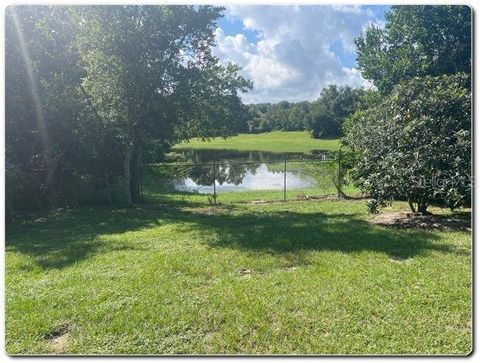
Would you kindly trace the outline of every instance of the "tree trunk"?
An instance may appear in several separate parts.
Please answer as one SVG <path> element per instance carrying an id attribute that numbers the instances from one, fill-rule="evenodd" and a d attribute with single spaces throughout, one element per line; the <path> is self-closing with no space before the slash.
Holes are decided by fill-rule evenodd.
<path id="1" fill-rule="evenodd" d="M 131 185 L 130 187 L 131 175 L 130 167 L 132 156 L 132 146 L 128 145 L 125 153 L 124 162 L 124 200 L 125 204 L 128 208 L 132 206 Z"/>
<path id="2" fill-rule="evenodd" d="M 131 196 L 133 203 L 139 203 L 141 200 L 141 174 L 140 176 L 141 170 L 141 157 L 142 155 L 141 150 L 136 149 L 133 155 L 131 166 L 131 185 L 130 183 Z"/>
<path id="3" fill-rule="evenodd" d="M 427 214 L 427 209 L 429 205 L 429 202 L 427 201 L 423 201 L 421 200 L 417 202 L 413 202 L 409 197 L 408 202 L 409 206 L 412 212 L 416 213 Z M 415 209 L 415 205 L 416 203 L 416 207 Z"/>
<path id="4" fill-rule="evenodd" d="M 423 201 L 419 203 L 418 208 L 418 212 L 423 214 L 427 214 L 427 208 L 429 204 L 428 202 L 424 201 Z"/>
<path id="5" fill-rule="evenodd" d="M 409 206 L 411 210 L 411 211 L 415 213 L 416 212 L 414 204 L 410 198 L 409 197 L 408 202 Z"/>

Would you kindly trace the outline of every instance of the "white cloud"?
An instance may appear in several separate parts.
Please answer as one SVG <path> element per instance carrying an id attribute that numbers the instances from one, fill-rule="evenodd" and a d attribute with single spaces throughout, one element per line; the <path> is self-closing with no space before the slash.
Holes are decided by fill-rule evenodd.
<path id="1" fill-rule="evenodd" d="M 330 47 L 335 42 L 340 42 L 344 52 L 353 57 L 355 50 L 354 40 L 368 23 L 376 20 L 372 11 L 356 6 L 295 6 L 277 5 L 275 6 L 227 6 L 227 18 L 241 19 L 245 28 L 260 34 L 257 43 L 250 42 L 244 34 L 226 35 L 220 27 L 216 31 L 217 46 L 214 53 L 224 62 L 233 62 L 242 67 L 242 74 L 254 81 L 254 90 L 241 97 L 247 103 L 312 100 L 317 98 L 322 88 L 330 84 L 357 86 L 370 86 L 357 69 L 345 67 Z"/>

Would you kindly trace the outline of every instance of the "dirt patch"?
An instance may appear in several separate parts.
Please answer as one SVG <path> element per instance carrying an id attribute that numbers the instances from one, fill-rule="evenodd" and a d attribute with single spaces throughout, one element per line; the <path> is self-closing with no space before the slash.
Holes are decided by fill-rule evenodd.
<path id="1" fill-rule="evenodd" d="M 238 271 L 238 272 L 241 277 L 246 278 L 250 278 L 252 274 L 252 272 L 251 270 L 246 268 L 243 268 Z"/>
<path id="2" fill-rule="evenodd" d="M 214 206 L 213 206 L 211 207 L 198 208 L 194 209 L 195 213 L 198 214 L 208 216 L 213 216 L 217 215 L 224 214 L 233 208 L 226 207 Z"/>
<path id="3" fill-rule="evenodd" d="M 308 195 L 301 193 L 295 197 L 296 200 L 302 201 L 306 201 L 313 200 L 311 201 L 318 200 L 344 200 L 344 198 L 339 197 L 336 195 L 324 195 L 318 196 L 312 195 Z"/>
<path id="4" fill-rule="evenodd" d="M 48 342 L 55 354 L 60 354 L 65 353 L 68 345 L 69 339 L 69 333 L 72 328 L 71 324 L 68 322 L 62 322 L 56 326 L 53 330 L 44 335 L 44 339 Z"/>
<path id="5" fill-rule="evenodd" d="M 402 256 L 397 255 L 393 255 L 388 259 L 392 262 L 401 263 L 410 261 L 410 258 L 409 258 Z"/>
<path id="6" fill-rule="evenodd" d="M 255 201 L 251 201 L 250 204 L 266 204 L 273 203 L 272 201 L 260 200 L 253 200 Z"/>
<path id="7" fill-rule="evenodd" d="M 69 336 L 67 332 L 66 334 L 60 336 L 53 339 L 49 342 L 53 350 L 56 354 L 61 354 L 66 352 L 66 349 L 68 345 Z"/>
<path id="8" fill-rule="evenodd" d="M 434 230 L 447 231 L 451 230 L 464 231 L 471 231 L 471 226 L 470 221 L 449 216 L 431 215 L 424 215 L 407 212 L 388 212 L 376 216 L 370 220 L 371 224 L 397 228 L 410 228 L 430 230 Z"/>
<path id="9" fill-rule="evenodd" d="M 312 196 L 303 194 L 298 194 L 292 199 L 287 200 L 288 202 L 295 201 L 308 201 L 329 200 L 345 200 L 345 198 L 339 197 L 335 195 Z M 266 204 L 281 204 L 285 202 L 282 200 L 254 200 L 247 203 L 255 205 Z"/>

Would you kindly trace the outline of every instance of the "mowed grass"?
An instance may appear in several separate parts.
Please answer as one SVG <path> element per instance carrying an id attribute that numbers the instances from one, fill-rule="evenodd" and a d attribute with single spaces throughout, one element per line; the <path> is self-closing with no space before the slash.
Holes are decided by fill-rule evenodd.
<path id="1" fill-rule="evenodd" d="M 363 200 L 290 201 L 253 205 L 247 201 L 260 195 L 245 193 L 224 193 L 219 206 L 210 206 L 203 195 L 151 194 L 148 203 L 132 209 L 94 207 L 57 210 L 26 222 L 8 226 L 6 246 L 6 351 L 11 354 L 66 353 L 110 354 L 235 353 L 260 354 L 290 353 L 343 354 L 468 354 L 472 348 L 471 314 L 471 237 L 469 232 L 440 232 L 390 229 L 372 225 Z M 392 208 L 401 209 L 406 205 L 397 202 Z M 263 198 L 274 195 L 265 192 Z"/>
<path id="2" fill-rule="evenodd" d="M 313 139 L 308 132 L 300 131 L 273 131 L 273 132 L 257 134 L 242 134 L 224 139 L 225 138 L 215 138 L 205 141 L 198 139 L 192 139 L 188 142 L 175 145 L 173 149 L 183 148 L 204 149 L 230 149 L 247 151 L 251 150 L 277 152 L 298 152 L 309 153 L 313 150 L 317 150 L 334 151 L 339 149 L 340 144 L 339 139 Z"/>

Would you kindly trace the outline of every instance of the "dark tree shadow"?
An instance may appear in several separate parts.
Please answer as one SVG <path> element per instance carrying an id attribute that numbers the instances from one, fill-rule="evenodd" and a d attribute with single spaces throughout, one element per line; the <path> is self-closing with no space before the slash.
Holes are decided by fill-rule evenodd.
<path id="1" fill-rule="evenodd" d="M 163 203 L 145 205 L 139 208 L 129 209 L 110 209 L 98 207 L 60 210 L 33 221 L 8 225 L 6 233 L 6 247 L 8 251 L 17 251 L 30 256 L 43 268 L 60 269 L 96 254 L 117 250 L 139 250 L 145 248 L 132 242 L 120 242 L 98 237 L 104 235 L 127 232 L 161 225 L 173 222 L 184 222 L 184 227 L 198 230 L 205 235 L 203 242 L 214 248 L 236 248 L 247 253 L 258 254 L 265 253 L 288 256 L 296 263 L 306 263 L 308 253 L 312 251 L 338 251 L 348 253 L 367 251 L 378 251 L 395 258 L 405 259 L 434 251 L 449 253 L 463 253 L 451 246 L 441 242 L 437 234 L 428 231 L 408 230 L 394 230 L 372 225 L 355 214 L 334 214 L 290 212 L 285 210 L 267 212 L 247 210 L 240 207 L 210 207 L 206 204 L 177 201 L 170 201 L 164 198 Z M 214 233 L 216 238 L 210 238 Z"/>
<path id="2" fill-rule="evenodd" d="M 354 214 L 345 214 L 301 213 L 285 211 L 267 213 L 249 213 L 235 214 L 223 213 L 215 215 L 197 215 L 195 227 L 207 233 L 215 232 L 220 238 L 211 239 L 210 247 L 231 247 L 254 253 L 263 253 L 292 255 L 297 254 L 299 258 L 312 251 L 335 251 L 347 253 L 355 253 L 365 251 L 374 251 L 383 253 L 395 259 L 405 259 L 435 251 L 450 253 L 464 254 L 465 252 L 442 242 L 438 235 L 432 232 L 419 230 L 393 230 L 372 225 L 367 221 Z"/>
<path id="3" fill-rule="evenodd" d="M 142 246 L 126 242 L 112 241 L 99 238 L 99 236 L 104 235 L 127 232 L 158 225 L 166 212 L 166 210 L 146 209 L 142 208 L 132 209 L 108 209 L 100 207 L 63 209 L 31 221 L 9 225 L 6 229 L 6 251 L 17 251 L 33 257 L 38 264 L 44 268 L 63 268 L 97 253 L 118 250 L 141 250 Z"/>

